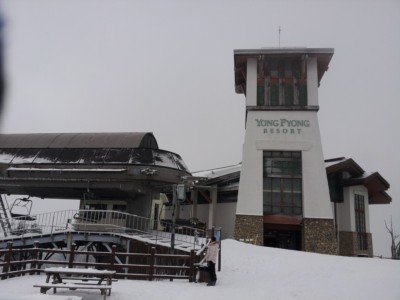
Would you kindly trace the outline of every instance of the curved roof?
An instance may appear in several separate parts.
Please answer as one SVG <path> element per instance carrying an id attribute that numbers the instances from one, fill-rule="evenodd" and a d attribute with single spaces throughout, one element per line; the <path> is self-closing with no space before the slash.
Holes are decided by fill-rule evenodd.
<path id="1" fill-rule="evenodd" d="M 178 154 L 159 149 L 153 133 L 46 133 L 44 134 L 0 134 L 0 193 L 26 195 L 44 198 L 79 199 L 90 186 L 90 191 L 96 194 L 97 199 L 129 199 L 146 192 L 150 188 L 157 189 L 162 186 L 181 182 L 181 177 L 191 175 L 183 160 Z"/>
<path id="2" fill-rule="evenodd" d="M 127 133 L 48 133 L 26 134 L 0 134 L 0 149 L 20 148 L 72 148 L 76 149 L 89 148 L 147 148 L 158 149 L 158 145 L 156 140 L 152 133 L 144 132 L 131 132 Z"/>
<path id="3" fill-rule="evenodd" d="M 15 165 L 58 165 L 60 169 L 62 165 L 86 165 L 94 167 L 96 165 L 114 165 L 118 164 L 135 165 L 144 165 L 170 168 L 189 172 L 181 157 L 177 154 L 167 151 L 159 149 L 157 142 L 152 133 L 53 133 L 46 133 L 44 134 L 0 134 L 0 164 L 4 167 Z"/>

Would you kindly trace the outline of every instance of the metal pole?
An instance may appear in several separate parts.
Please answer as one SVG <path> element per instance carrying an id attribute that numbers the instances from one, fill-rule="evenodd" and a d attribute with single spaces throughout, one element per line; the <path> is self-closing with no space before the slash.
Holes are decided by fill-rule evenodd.
<path id="1" fill-rule="evenodd" d="M 172 190 L 173 201 L 172 206 L 173 206 L 172 211 L 172 219 L 171 238 L 171 251 L 172 255 L 174 253 L 175 241 L 175 226 L 176 218 L 175 214 L 176 206 L 176 187 L 178 187 L 174 184 Z"/>
<path id="2" fill-rule="evenodd" d="M 220 273 L 221 269 L 221 248 L 222 246 L 221 247 L 222 242 L 221 244 L 222 240 L 221 242 L 222 236 L 222 231 L 221 233 L 222 229 L 220 227 L 218 230 L 218 235 L 217 233 L 218 237 L 219 246 L 218 257 L 218 270 Z"/>

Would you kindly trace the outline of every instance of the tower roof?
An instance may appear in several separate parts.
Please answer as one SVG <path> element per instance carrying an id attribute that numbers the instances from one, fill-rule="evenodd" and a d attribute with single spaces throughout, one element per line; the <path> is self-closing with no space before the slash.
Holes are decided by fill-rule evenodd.
<path id="1" fill-rule="evenodd" d="M 328 67 L 330 61 L 334 53 L 334 48 L 261 48 L 259 49 L 242 49 L 234 50 L 235 81 L 235 88 L 237 93 L 244 93 L 243 87 L 243 83 L 246 79 L 247 59 L 250 58 L 258 58 L 261 56 L 272 58 L 295 58 L 308 56 L 317 58 L 318 70 L 318 85 Z"/>

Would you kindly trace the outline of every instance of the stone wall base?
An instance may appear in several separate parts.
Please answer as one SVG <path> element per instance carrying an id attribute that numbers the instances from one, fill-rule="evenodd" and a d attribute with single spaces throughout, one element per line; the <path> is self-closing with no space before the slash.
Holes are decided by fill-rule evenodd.
<path id="1" fill-rule="evenodd" d="M 258 245 L 263 245 L 263 216 L 245 215 L 236 215 L 235 224 L 235 230 L 234 235 L 236 240 Z"/>
<path id="2" fill-rule="evenodd" d="M 358 241 L 356 232 L 350 232 L 340 231 L 339 234 L 339 242 L 338 240 L 339 248 L 339 255 L 348 256 L 367 256 L 372 257 L 373 255 L 372 233 L 367 233 L 367 239 L 368 245 L 367 250 L 359 250 Z"/>
<path id="3" fill-rule="evenodd" d="M 304 218 L 303 221 L 303 250 L 309 252 L 314 252 L 324 254 L 328 254 L 337 255 L 338 253 L 337 245 L 334 227 L 334 223 L 333 219 Z"/>

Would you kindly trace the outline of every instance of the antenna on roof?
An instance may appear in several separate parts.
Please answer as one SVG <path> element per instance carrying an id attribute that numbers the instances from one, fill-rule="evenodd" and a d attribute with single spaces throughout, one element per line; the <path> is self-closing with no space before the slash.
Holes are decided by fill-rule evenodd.
<path id="1" fill-rule="evenodd" d="M 279 25 L 278 33 L 279 37 L 278 47 L 280 48 L 280 42 L 281 30 L 281 26 Z"/>

